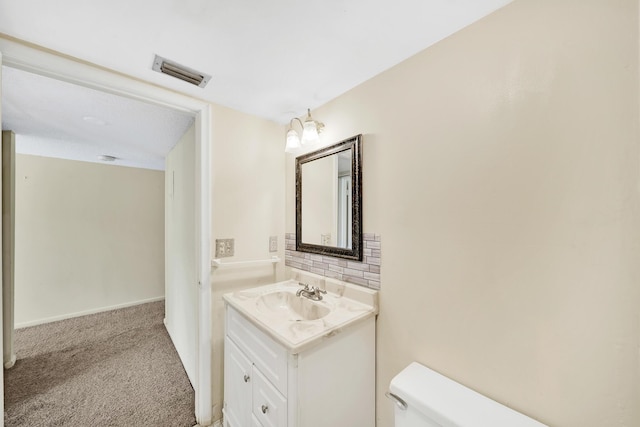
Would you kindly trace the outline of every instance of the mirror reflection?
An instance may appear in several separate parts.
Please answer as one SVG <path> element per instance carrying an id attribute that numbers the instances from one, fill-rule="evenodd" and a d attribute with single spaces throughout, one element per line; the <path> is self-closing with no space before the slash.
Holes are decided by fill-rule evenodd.
<path id="1" fill-rule="evenodd" d="M 302 210 L 305 216 L 302 228 L 302 242 L 326 246 L 335 246 L 343 248 L 352 248 L 352 237 L 350 232 L 352 223 L 351 188 L 351 163 L 352 157 L 350 149 L 302 165 L 302 180 L 304 184 L 304 191 L 302 195 Z"/>
<path id="2" fill-rule="evenodd" d="M 351 259 L 361 259 L 361 224 L 360 201 L 361 197 L 360 178 L 360 135 L 329 147 L 296 158 L 296 247 L 298 251 L 326 254 Z"/>

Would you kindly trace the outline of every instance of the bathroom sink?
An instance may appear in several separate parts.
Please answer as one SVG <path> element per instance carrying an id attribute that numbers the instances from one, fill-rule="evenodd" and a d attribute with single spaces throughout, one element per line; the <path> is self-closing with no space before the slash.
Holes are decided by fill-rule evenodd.
<path id="1" fill-rule="evenodd" d="M 292 354 L 297 354 L 322 342 L 348 327 L 377 314 L 377 291 L 331 279 L 323 279 L 324 288 L 327 292 L 320 301 L 314 301 L 303 296 L 296 296 L 296 292 L 302 288 L 299 280 L 289 280 L 228 293 L 223 296 L 224 302 L 239 312 L 252 323 L 279 343 L 286 347 Z"/>
<path id="2" fill-rule="evenodd" d="M 276 292 L 267 293 L 261 296 L 256 299 L 256 309 L 262 313 L 288 319 L 293 321 L 310 320 L 317 320 L 322 318 L 330 313 L 329 307 L 314 302 L 306 298 L 300 296 L 296 296 L 295 293 L 288 291 L 274 291 Z"/>

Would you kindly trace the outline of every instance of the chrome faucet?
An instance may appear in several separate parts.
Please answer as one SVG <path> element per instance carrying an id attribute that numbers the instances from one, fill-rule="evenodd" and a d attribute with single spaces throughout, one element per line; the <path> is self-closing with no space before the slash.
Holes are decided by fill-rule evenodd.
<path id="1" fill-rule="evenodd" d="M 296 296 L 300 297 L 303 296 L 314 301 L 319 301 L 323 299 L 322 294 L 326 294 L 328 292 L 315 286 L 309 287 L 309 285 L 304 283 L 299 283 L 300 286 L 304 286 L 304 288 L 300 289 L 296 292 Z"/>

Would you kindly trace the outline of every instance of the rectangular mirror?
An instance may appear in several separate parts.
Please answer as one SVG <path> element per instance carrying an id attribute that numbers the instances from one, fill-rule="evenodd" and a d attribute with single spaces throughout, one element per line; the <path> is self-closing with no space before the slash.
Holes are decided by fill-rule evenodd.
<path id="1" fill-rule="evenodd" d="M 331 146 L 312 152 L 296 158 L 296 251 L 314 253 L 361 261 L 362 257 L 362 216 L 361 207 L 362 203 L 361 172 L 361 134 Z"/>

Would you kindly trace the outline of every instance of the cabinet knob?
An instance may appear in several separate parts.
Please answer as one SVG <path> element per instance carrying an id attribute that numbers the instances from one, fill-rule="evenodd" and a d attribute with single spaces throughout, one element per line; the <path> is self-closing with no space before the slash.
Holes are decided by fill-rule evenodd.
<path id="1" fill-rule="evenodd" d="M 249 382 L 250 378 L 250 376 L 245 374 L 244 377 L 244 381 L 245 383 Z"/>
<path id="2" fill-rule="evenodd" d="M 268 410 L 268 406 L 266 405 L 262 405 L 261 408 L 263 414 L 266 414 Z"/>

